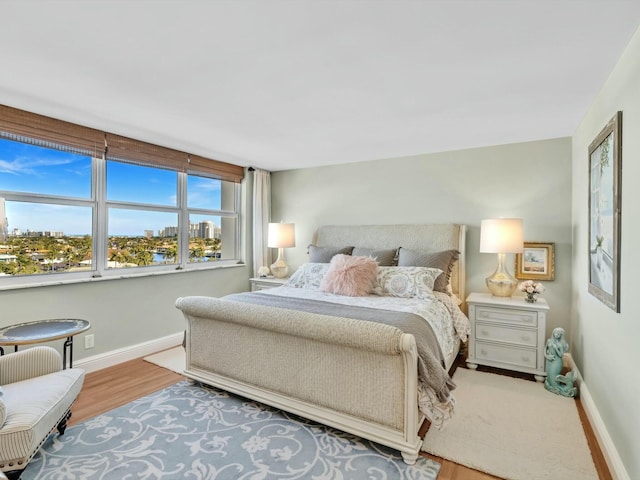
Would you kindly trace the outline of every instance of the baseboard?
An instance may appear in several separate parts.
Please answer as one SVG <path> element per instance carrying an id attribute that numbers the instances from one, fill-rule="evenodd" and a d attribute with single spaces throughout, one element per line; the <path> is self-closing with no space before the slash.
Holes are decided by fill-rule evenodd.
<path id="1" fill-rule="evenodd" d="M 103 353 L 90 357 L 74 361 L 74 367 L 82 368 L 88 373 L 103 369 L 127 361 L 146 356 L 181 344 L 183 340 L 184 332 L 178 332 L 178 333 L 157 339 Z"/>
<path id="2" fill-rule="evenodd" d="M 605 424 L 591 396 L 587 385 L 584 381 L 580 372 L 570 354 L 566 353 L 564 357 L 565 364 L 572 370 L 577 371 L 577 382 L 579 386 L 579 393 L 581 402 L 595 435 L 601 449 L 610 472 L 614 480 L 631 480 L 629 475 L 626 470 L 615 446 L 609 434 Z"/>

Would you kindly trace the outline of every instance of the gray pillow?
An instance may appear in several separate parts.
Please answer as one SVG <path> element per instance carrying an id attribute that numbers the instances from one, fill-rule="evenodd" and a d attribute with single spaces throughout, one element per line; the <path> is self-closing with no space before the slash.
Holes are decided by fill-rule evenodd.
<path id="1" fill-rule="evenodd" d="M 309 260 L 310 263 L 330 263 L 332 257 L 338 254 L 350 255 L 354 247 L 351 246 L 347 247 L 321 246 L 317 246 L 312 244 L 308 246 Z"/>
<path id="2" fill-rule="evenodd" d="M 359 256 L 372 257 L 376 259 L 379 266 L 395 266 L 397 263 L 397 249 L 380 250 L 365 248 L 358 247 L 354 247 L 351 256 Z"/>
<path id="3" fill-rule="evenodd" d="M 436 279 L 433 290 L 449 294 L 448 286 L 450 281 L 452 269 L 460 254 L 457 249 L 435 252 L 416 250 L 411 250 L 400 247 L 398 255 L 398 266 L 416 266 L 437 268 L 445 272 Z"/>

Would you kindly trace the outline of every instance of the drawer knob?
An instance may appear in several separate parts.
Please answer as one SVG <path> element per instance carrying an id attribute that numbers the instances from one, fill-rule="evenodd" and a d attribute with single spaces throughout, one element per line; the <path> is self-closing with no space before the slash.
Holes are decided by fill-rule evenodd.
<path id="1" fill-rule="evenodd" d="M 487 355 L 487 354 L 486 350 L 482 349 L 480 351 L 482 355 Z"/>
<path id="2" fill-rule="evenodd" d="M 487 330 L 483 330 L 481 331 L 482 335 L 489 336 L 489 332 Z"/>
<path id="3" fill-rule="evenodd" d="M 527 335 L 523 335 L 522 338 L 523 341 L 529 341 L 530 339 L 531 338 Z"/>
<path id="4" fill-rule="evenodd" d="M 529 361 L 529 357 L 527 356 L 523 356 L 522 359 L 524 362 L 528 362 Z"/>

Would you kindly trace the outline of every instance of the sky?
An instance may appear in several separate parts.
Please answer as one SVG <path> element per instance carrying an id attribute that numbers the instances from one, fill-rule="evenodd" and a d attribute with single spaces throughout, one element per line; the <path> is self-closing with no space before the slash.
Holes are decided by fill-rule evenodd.
<path id="1" fill-rule="evenodd" d="M 91 200 L 92 159 L 87 156 L 0 139 L 0 198 L 3 191 L 41 194 Z M 177 172 L 117 162 L 107 162 L 107 200 L 133 202 L 163 206 L 175 206 L 177 194 Z M 91 208 L 87 206 L 76 206 L 30 203 L 6 200 L 5 206 L 9 232 L 14 229 L 40 231 L 55 231 L 70 235 L 91 234 Z M 177 225 L 177 214 L 172 212 L 160 212 L 137 210 L 109 209 L 109 235 L 143 235 L 145 230 L 153 230 L 156 235 L 158 230 Z M 190 175 L 188 182 L 188 204 L 190 208 L 220 209 L 220 181 Z M 189 219 L 193 223 L 208 219 L 220 226 L 220 217 L 196 215 Z"/>

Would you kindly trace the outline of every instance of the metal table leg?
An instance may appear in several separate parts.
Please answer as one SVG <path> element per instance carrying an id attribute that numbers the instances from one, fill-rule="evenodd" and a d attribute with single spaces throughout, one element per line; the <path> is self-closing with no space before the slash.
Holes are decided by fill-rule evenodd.
<path id="1" fill-rule="evenodd" d="M 72 368 L 73 358 L 73 336 L 69 336 L 64 343 L 63 350 L 63 369 L 67 369 L 66 368 L 67 348 L 69 351 L 69 368 Z"/>

